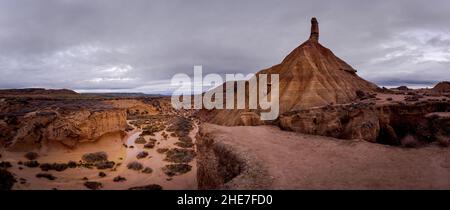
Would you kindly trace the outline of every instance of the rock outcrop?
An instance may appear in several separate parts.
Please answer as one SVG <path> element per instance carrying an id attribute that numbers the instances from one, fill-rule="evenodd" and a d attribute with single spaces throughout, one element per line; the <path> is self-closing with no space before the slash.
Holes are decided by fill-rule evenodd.
<path id="1" fill-rule="evenodd" d="M 442 82 L 441 82 L 436 85 L 432 90 L 439 93 L 450 93 L 450 82 L 446 81 Z"/>
<path id="2" fill-rule="evenodd" d="M 110 104 L 115 108 L 122 109 L 126 109 L 127 113 L 130 118 L 141 116 L 150 115 L 155 115 L 159 113 L 158 108 L 148 103 L 144 103 L 143 101 L 135 99 L 120 99 L 118 100 L 112 100 L 104 101 L 109 104 Z"/>
<path id="3" fill-rule="evenodd" d="M 450 120 L 446 117 L 450 111 L 450 103 L 437 101 L 435 102 L 423 102 L 406 104 L 398 103 L 394 103 L 386 105 L 376 105 L 368 103 L 362 103 L 338 106 L 330 106 L 313 109 L 291 112 L 283 114 L 280 118 L 279 124 L 282 129 L 309 134 L 327 136 L 343 139 L 362 139 L 371 142 L 393 145 L 402 145 L 402 139 L 408 136 L 412 136 L 420 142 L 427 143 L 435 141 L 439 141 L 443 138 L 450 138 L 450 131 L 449 126 Z"/>
<path id="4" fill-rule="evenodd" d="M 94 141 L 106 134 L 116 132 L 123 132 L 126 127 L 127 112 L 123 109 L 118 109 L 106 104 L 101 101 L 83 100 L 59 100 L 27 99 L 13 98 L 15 99 L 2 99 L 0 106 L 0 132 L 1 139 L 0 144 L 11 150 L 19 150 L 28 151 L 32 149 L 39 149 L 49 143 L 55 142 L 59 142 L 68 147 L 75 147 L 79 142 L 86 141 Z"/>

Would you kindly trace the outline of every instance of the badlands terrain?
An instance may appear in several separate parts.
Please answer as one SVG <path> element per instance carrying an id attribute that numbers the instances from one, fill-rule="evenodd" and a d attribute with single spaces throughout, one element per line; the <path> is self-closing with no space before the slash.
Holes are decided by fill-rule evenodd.
<path id="1" fill-rule="evenodd" d="M 2 188 L 23 189 L 197 189 L 194 139 L 198 129 L 197 122 L 191 117 L 191 113 L 171 109 L 170 99 L 153 97 L 137 99 L 116 98 L 68 93 L 64 90 L 41 90 L 37 93 L 28 93 L 39 90 L 29 90 L 2 91 L 1 108 L 1 163 Z"/>
<path id="2" fill-rule="evenodd" d="M 359 77 L 356 70 L 319 43 L 319 29 L 318 22 L 314 17 L 311 21 L 311 34 L 308 40 L 295 49 L 279 64 L 261 71 L 256 74 L 280 74 L 280 116 L 274 121 L 261 121 L 259 116 L 264 110 L 173 110 L 169 97 L 134 94 L 80 94 L 70 90 L 24 89 L 16 90 L 0 90 L 0 189 L 134 189 L 138 190 L 177 189 L 450 189 L 450 82 L 442 82 L 429 89 L 410 89 L 405 86 L 390 89 L 378 86 Z M 236 86 L 233 82 L 218 87 L 225 91 Z"/>

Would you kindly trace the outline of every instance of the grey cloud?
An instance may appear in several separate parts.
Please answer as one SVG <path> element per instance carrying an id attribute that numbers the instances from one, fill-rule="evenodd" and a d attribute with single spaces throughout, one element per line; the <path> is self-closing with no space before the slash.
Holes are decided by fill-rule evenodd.
<path id="1" fill-rule="evenodd" d="M 321 43 L 359 70 L 360 75 L 379 84 L 400 85 L 409 81 L 426 84 L 440 80 L 450 80 L 450 42 L 450 12 L 450 2 L 444 0 L 420 1 L 410 0 L 388 1 L 349 0 L 333 1 L 307 1 L 287 0 L 281 1 L 259 0 L 229 1 L 209 0 L 173 0 L 155 1 L 137 0 L 133 1 L 117 0 L 57 0 L 25 1 L 5 0 L 0 3 L 0 88 L 36 87 L 67 88 L 89 91 L 108 90 L 159 92 L 165 90 L 162 81 L 166 82 L 176 73 L 192 73 L 193 65 L 203 65 L 205 73 L 252 73 L 279 63 L 291 50 L 307 39 L 309 32 L 309 21 L 312 16 L 318 17 L 321 31 Z"/>

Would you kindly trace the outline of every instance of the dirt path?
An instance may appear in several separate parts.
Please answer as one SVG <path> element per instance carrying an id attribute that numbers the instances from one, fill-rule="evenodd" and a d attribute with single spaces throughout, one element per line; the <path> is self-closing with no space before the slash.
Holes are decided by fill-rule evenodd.
<path id="1" fill-rule="evenodd" d="M 156 133 L 151 137 L 157 140 L 154 148 L 145 150 L 143 144 L 134 144 L 135 140 L 139 137 L 141 131 L 137 129 L 128 133 L 123 140 L 119 134 L 110 134 L 105 136 L 98 141 L 93 143 L 82 143 L 75 149 L 69 149 L 59 145 L 53 145 L 43 154 L 36 160 L 42 163 L 66 163 L 70 161 L 78 162 L 84 154 L 102 151 L 108 153 L 108 159 L 120 164 L 114 169 L 99 170 L 95 168 L 91 169 L 81 167 L 73 168 L 69 168 L 61 172 L 51 171 L 44 173 L 50 173 L 57 178 L 52 181 L 42 178 L 36 178 L 36 174 L 42 173 L 41 168 L 29 168 L 25 166 L 18 165 L 19 160 L 25 163 L 24 152 L 12 152 L 2 151 L 2 156 L 1 161 L 10 161 L 14 167 L 7 169 L 15 174 L 17 179 L 26 179 L 25 183 L 16 183 L 12 189 L 87 189 L 84 185 L 86 177 L 90 181 L 99 182 L 103 184 L 103 189 L 126 189 L 133 187 L 155 184 L 161 185 L 165 189 L 197 189 L 196 172 L 196 163 L 195 159 L 188 164 L 192 166 L 192 170 L 185 174 L 169 177 L 162 171 L 162 167 L 170 163 L 164 160 L 166 154 L 161 154 L 156 151 L 159 148 L 175 148 L 174 143 L 178 141 L 178 138 L 169 136 L 166 140 L 161 135 L 162 131 Z M 152 173 L 148 174 L 141 172 L 128 169 L 127 164 L 133 161 L 138 161 L 145 167 L 149 167 L 153 169 Z M 145 158 L 137 160 L 136 155 L 142 151 L 147 151 L 150 155 Z M 195 141 L 195 136 L 198 129 L 196 124 L 190 134 L 191 138 Z M 125 177 L 127 181 L 121 182 L 114 182 L 113 179 L 117 176 Z M 106 177 L 99 177 L 99 171 L 106 173 Z M 144 136 L 147 141 L 151 136 Z M 124 143 L 128 145 L 126 149 Z"/>
<path id="2" fill-rule="evenodd" d="M 450 189 L 450 148 L 444 148 L 433 146 L 416 149 L 406 149 L 370 143 L 363 141 L 340 140 L 326 137 L 314 136 L 282 131 L 275 127 L 268 126 L 250 127 L 225 127 L 207 124 L 208 133 L 212 133 L 216 139 L 232 146 L 238 153 L 253 157 L 254 161 L 259 162 L 267 172 L 272 181 L 270 189 Z"/>

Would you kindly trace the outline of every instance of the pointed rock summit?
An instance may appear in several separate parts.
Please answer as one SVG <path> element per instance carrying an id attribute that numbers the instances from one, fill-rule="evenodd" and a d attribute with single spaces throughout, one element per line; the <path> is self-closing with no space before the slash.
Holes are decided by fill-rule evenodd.
<path id="1" fill-rule="evenodd" d="M 338 104 L 352 102 L 357 98 L 356 91 L 370 92 L 376 91 L 377 86 L 359 77 L 356 73 L 357 71 L 343 60 L 335 56 L 333 52 L 319 43 L 319 25 L 316 18 L 312 18 L 311 23 L 311 33 L 309 39 L 291 52 L 282 62 L 282 63 L 260 72 L 264 74 L 280 74 L 280 113 L 289 111 L 333 104 Z"/>
<path id="2" fill-rule="evenodd" d="M 319 40 L 319 24 L 316 18 L 314 16 L 311 20 L 311 31 L 310 38 L 308 38 L 312 41 L 318 42 Z"/>
<path id="3" fill-rule="evenodd" d="M 305 109 L 333 104 L 340 104 L 352 102 L 357 99 L 357 92 L 362 93 L 376 92 L 377 86 L 361 78 L 356 74 L 356 70 L 341 59 L 335 56 L 333 52 L 319 43 L 319 25 L 316 18 L 312 18 L 310 38 L 295 49 L 279 64 L 259 72 L 256 74 L 279 74 L 280 88 L 280 114 L 291 111 Z M 222 110 L 222 112 L 216 112 L 212 122 L 227 125 L 243 124 L 238 122 L 243 111 L 237 110 L 232 111 L 228 110 Z"/>

